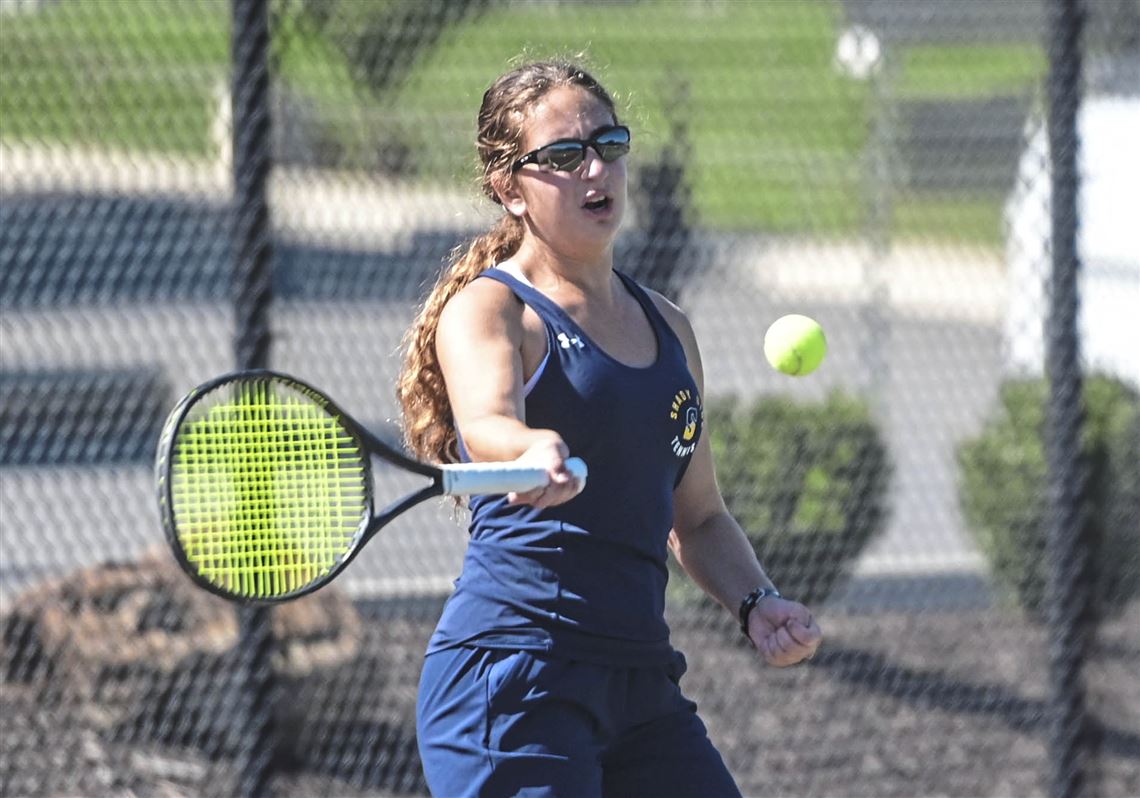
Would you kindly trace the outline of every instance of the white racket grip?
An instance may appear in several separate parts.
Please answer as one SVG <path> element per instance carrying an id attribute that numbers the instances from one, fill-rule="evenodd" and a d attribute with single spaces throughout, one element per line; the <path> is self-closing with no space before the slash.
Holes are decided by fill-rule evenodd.
<path id="1" fill-rule="evenodd" d="M 512 492 L 525 492 L 549 484 L 546 469 L 534 467 L 521 467 L 513 462 L 446 464 L 441 466 L 444 495 L 501 494 Z M 566 467 L 584 488 L 588 472 L 585 462 L 579 458 L 570 458 L 565 461 Z"/>

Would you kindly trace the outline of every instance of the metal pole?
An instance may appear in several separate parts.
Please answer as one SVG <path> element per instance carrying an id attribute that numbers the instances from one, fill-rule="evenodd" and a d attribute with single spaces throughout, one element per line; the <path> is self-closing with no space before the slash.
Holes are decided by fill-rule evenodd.
<path id="1" fill-rule="evenodd" d="M 1077 245 L 1079 176 L 1078 169 L 1079 135 L 1077 124 L 1081 90 L 1082 42 L 1085 15 L 1081 0 L 1051 0 L 1049 7 L 1048 133 L 1051 168 L 1052 288 L 1047 337 L 1047 371 L 1050 387 L 1046 441 L 1050 511 L 1047 545 L 1048 571 L 1049 676 L 1050 698 L 1049 777 L 1050 794 L 1056 798 L 1081 795 L 1085 783 L 1088 752 L 1088 733 L 1082 672 L 1090 639 L 1092 600 L 1088 566 L 1090 558 L 1085 502 L 1087 477 L 1081 458 L 1080 442 L 1083 419 L 1078 327 L 1080 265 Z"/>
<path id="2" fill-rule="evenodd" d="M 270 344 L 269 309 L 272 297 L 272 269 L 267 184 L 271 164 L 270 141 L 269 39 L 267 0 L 232 0 L 232 48 L 233 70 L 231 95 L 233 107 L 234 253 L 234 281 L 236 317 L 235 354 L 238 368 L 259 368 L 268 365 Z"/>
<path id="3" fill-rule="evenodd" d="M 232 32 L 233 176 L 234 184 L 233 219 L 235 330 L 235 360 L 239 370 L 268 366 L 270 343 L 269 310 L 272 297 L 272 257 L 266 184 L 271 164 L 270 139 L 269 32 L 267 0 L 232 0 Z M 269 786 L 276 745 L 273 725 L 274 691 L 271 657 L 274 643 L 268 609 L 256 607 L 239 609 L 240 633 L 235 697 L 238 709 L 237 763 L 240 794 L 245 798 L 261 798 L 270 794 Z"/>

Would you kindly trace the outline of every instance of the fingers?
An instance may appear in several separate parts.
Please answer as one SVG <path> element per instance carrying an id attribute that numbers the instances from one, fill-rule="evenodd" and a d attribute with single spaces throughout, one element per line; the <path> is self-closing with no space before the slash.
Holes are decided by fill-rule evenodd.
<path id="1" fill-rule="evenodd" d="M 822 632 L 814 620 L 809 618 L 808 624 L 803 623 L 797 620 L 790 621 L 785 627 L 793 641 L 800 646 L 813 649 L 817 648 L 822 639 Z"/>
<path id="2" fill-rule="evenodd" d="M 584 481 L 576 478 L 567 466 L 566 461 L 569 457 L 569 449 L 566 443 L 558 437 L 543 438 L 526 450 L 515 462 L 531 466 L 537 466 L 546 470 L 548 481 L 546 485 L 526 492 L 512 492 L 507 495 L 508 502 L 513 505 L 527 504 L 540 508 L 552 507 L 570 500 L 584 489 Z"/>
<path id="3" fill-rule="evenodd" d="M 807 623 L 803 623 L 797 618 L 792 618 L 764 635 L 757 647 L 767 663 L 777 667 L 784 667 L 797 664 L 812 659 L 822 642 L 822 633 L 819 626 L 809 614 Z"/>
<path id="4" fill-rule="evenodd" d="M 520 494 L 514 493 L 508 494 L 508 503 L 512 505 L 528 504 L 537 508 L 546 508 L 556 506 L 568 501 L 576 496 L 579 491 L 575 486 L 561 486 L 549 485 L 549 486 Z"/>
<path id="5" fill-rule="evenodd" d="M 576 478 L 565 466 L 564 462 L 559 462 L 556 467 L 549 469 L 549 481 L 547 485 L 527 492 L 508 494 L 508 502 L 513 505 L 528 504 L 538 508 L 552 507 L 566 502 L 578 495 L 584 487 L 582 481 Z"/>

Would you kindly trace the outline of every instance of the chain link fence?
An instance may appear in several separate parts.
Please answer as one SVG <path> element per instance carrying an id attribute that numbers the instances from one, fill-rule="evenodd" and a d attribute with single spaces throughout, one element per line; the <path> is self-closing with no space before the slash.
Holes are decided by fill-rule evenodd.
<path id="1" fill-rule="evenodd" d="M 934 0 L 515 2 L 508 0 L 269 0 L 262 134 L 235 136 L 234 11 L 259 4 L 218 0 L 0 0 L 0 627 L 0 795 L 192 796 L 261 792 L 243 776 L 255 745 L 270 789 L 281 796 L 425 794 L 415 746 L 414 702 L 423 648 L 464 555 L 465 523 L 447 504 L 421 509 L 392 524 L 332 587 L 268 613 L 267 718 L 251 728 L 235 680 L 251 638 L 234 608 L 192 587 L 165 551 L 152 482 L 153 449 L 165 413 L 187 389 L 247 360 L 248 323 L 235 308 L 236 219 L 235 165 L 250 148 L 265 157 L 268 364 L 319 386 L 382 437 L 399 438 L 395 385 L 401 335 L 450 250 L 495 219 L 475 187 L 474 118 L 483 90 L 516 56 L 584 53 L 633 128 L 630 214 L 615 264 L 680 303 L 702 342 L 709 423 L 725 494 L 783 592 L 812 602 L 827 640 L 809 667 L 766 670 L 742 642 L 731 617 L 674 573 L 668 611 L 675 644 L 690 660 L 684 683 L 746 795 L 1140 795 L 1140 266 L 1140 242 L 1131 213 L 1140 179 L 1140 3 L 1106 0 L 1084 7 L 1076 142 L 1049 137 L 1050 77 L 1074 55 L 1052 46 L 1074 21 L 1045 2 L 951 3 Z M 1051 201 L 1051 141 L 1078 147 L 1077 222 L 1080 376 L 1082 400 L 1076 493 L 1084 637 L 1058 636 L 1047 552 L 1056 499 L 1048 481 L 1050 313 L 1054 228 L 1065 207 Z M 791 380 L 763 363 L 762 336 L 773 319 L 791 311 L 815 316 L 829 333 L 830 356 L 812 377 Z M 1053 663 L 1069 653 L 1084 665 L 1064 690 L 1072 712 L 1059 728 Z M 1073 779 L 1049 776 L 1059 739 L 1073 757 Z"/>

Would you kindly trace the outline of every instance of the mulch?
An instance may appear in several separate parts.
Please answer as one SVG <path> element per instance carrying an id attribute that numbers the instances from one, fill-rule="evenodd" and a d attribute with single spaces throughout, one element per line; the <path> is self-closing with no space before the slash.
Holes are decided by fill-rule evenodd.
<path id="1" fill-rule="evenodd" d="M 992 607 L 949 611 L 821 612 L 827 642 L 811 664 L 787 669 L 766 668 L 743 643 L 725 614 L 673 613 L 674 642 L 690 663 L 681 685 L 698 706 L 712 736 L 747 796 L 1038 796 L 1051 792 L 1048 632 L 1011 609 Z M 29 658 L 37 632 L 35 624 L 13 625 L 11 613 L 5 618 L 4 680 L 0 694 L 0 796 L 227 796 L 239 793 L 237 761 L 243 741 L 234 708 L 235 651 L 203 651 L 172 662 L 114 662 L 102 668 L 83 667 L 58 644 Z M 279 699 L 274 717 L 280 752 L 271 786 L 281 798 L 322 795 L 346 798 L 425 794 L 414 740 L 414 704 L 420 657 L 439 605 L 404 603 L 367 606 L 350 626 L 354 642 L 329 653 L 328 642 L 307 630 L 309 650 L 326 653 L 277 663 Z M 1140 602 L 1122 614 L 1102 624 L 1084 674 L 1091 717 L 1088 726 L 1087 795 L 1140 796 Z"/>

